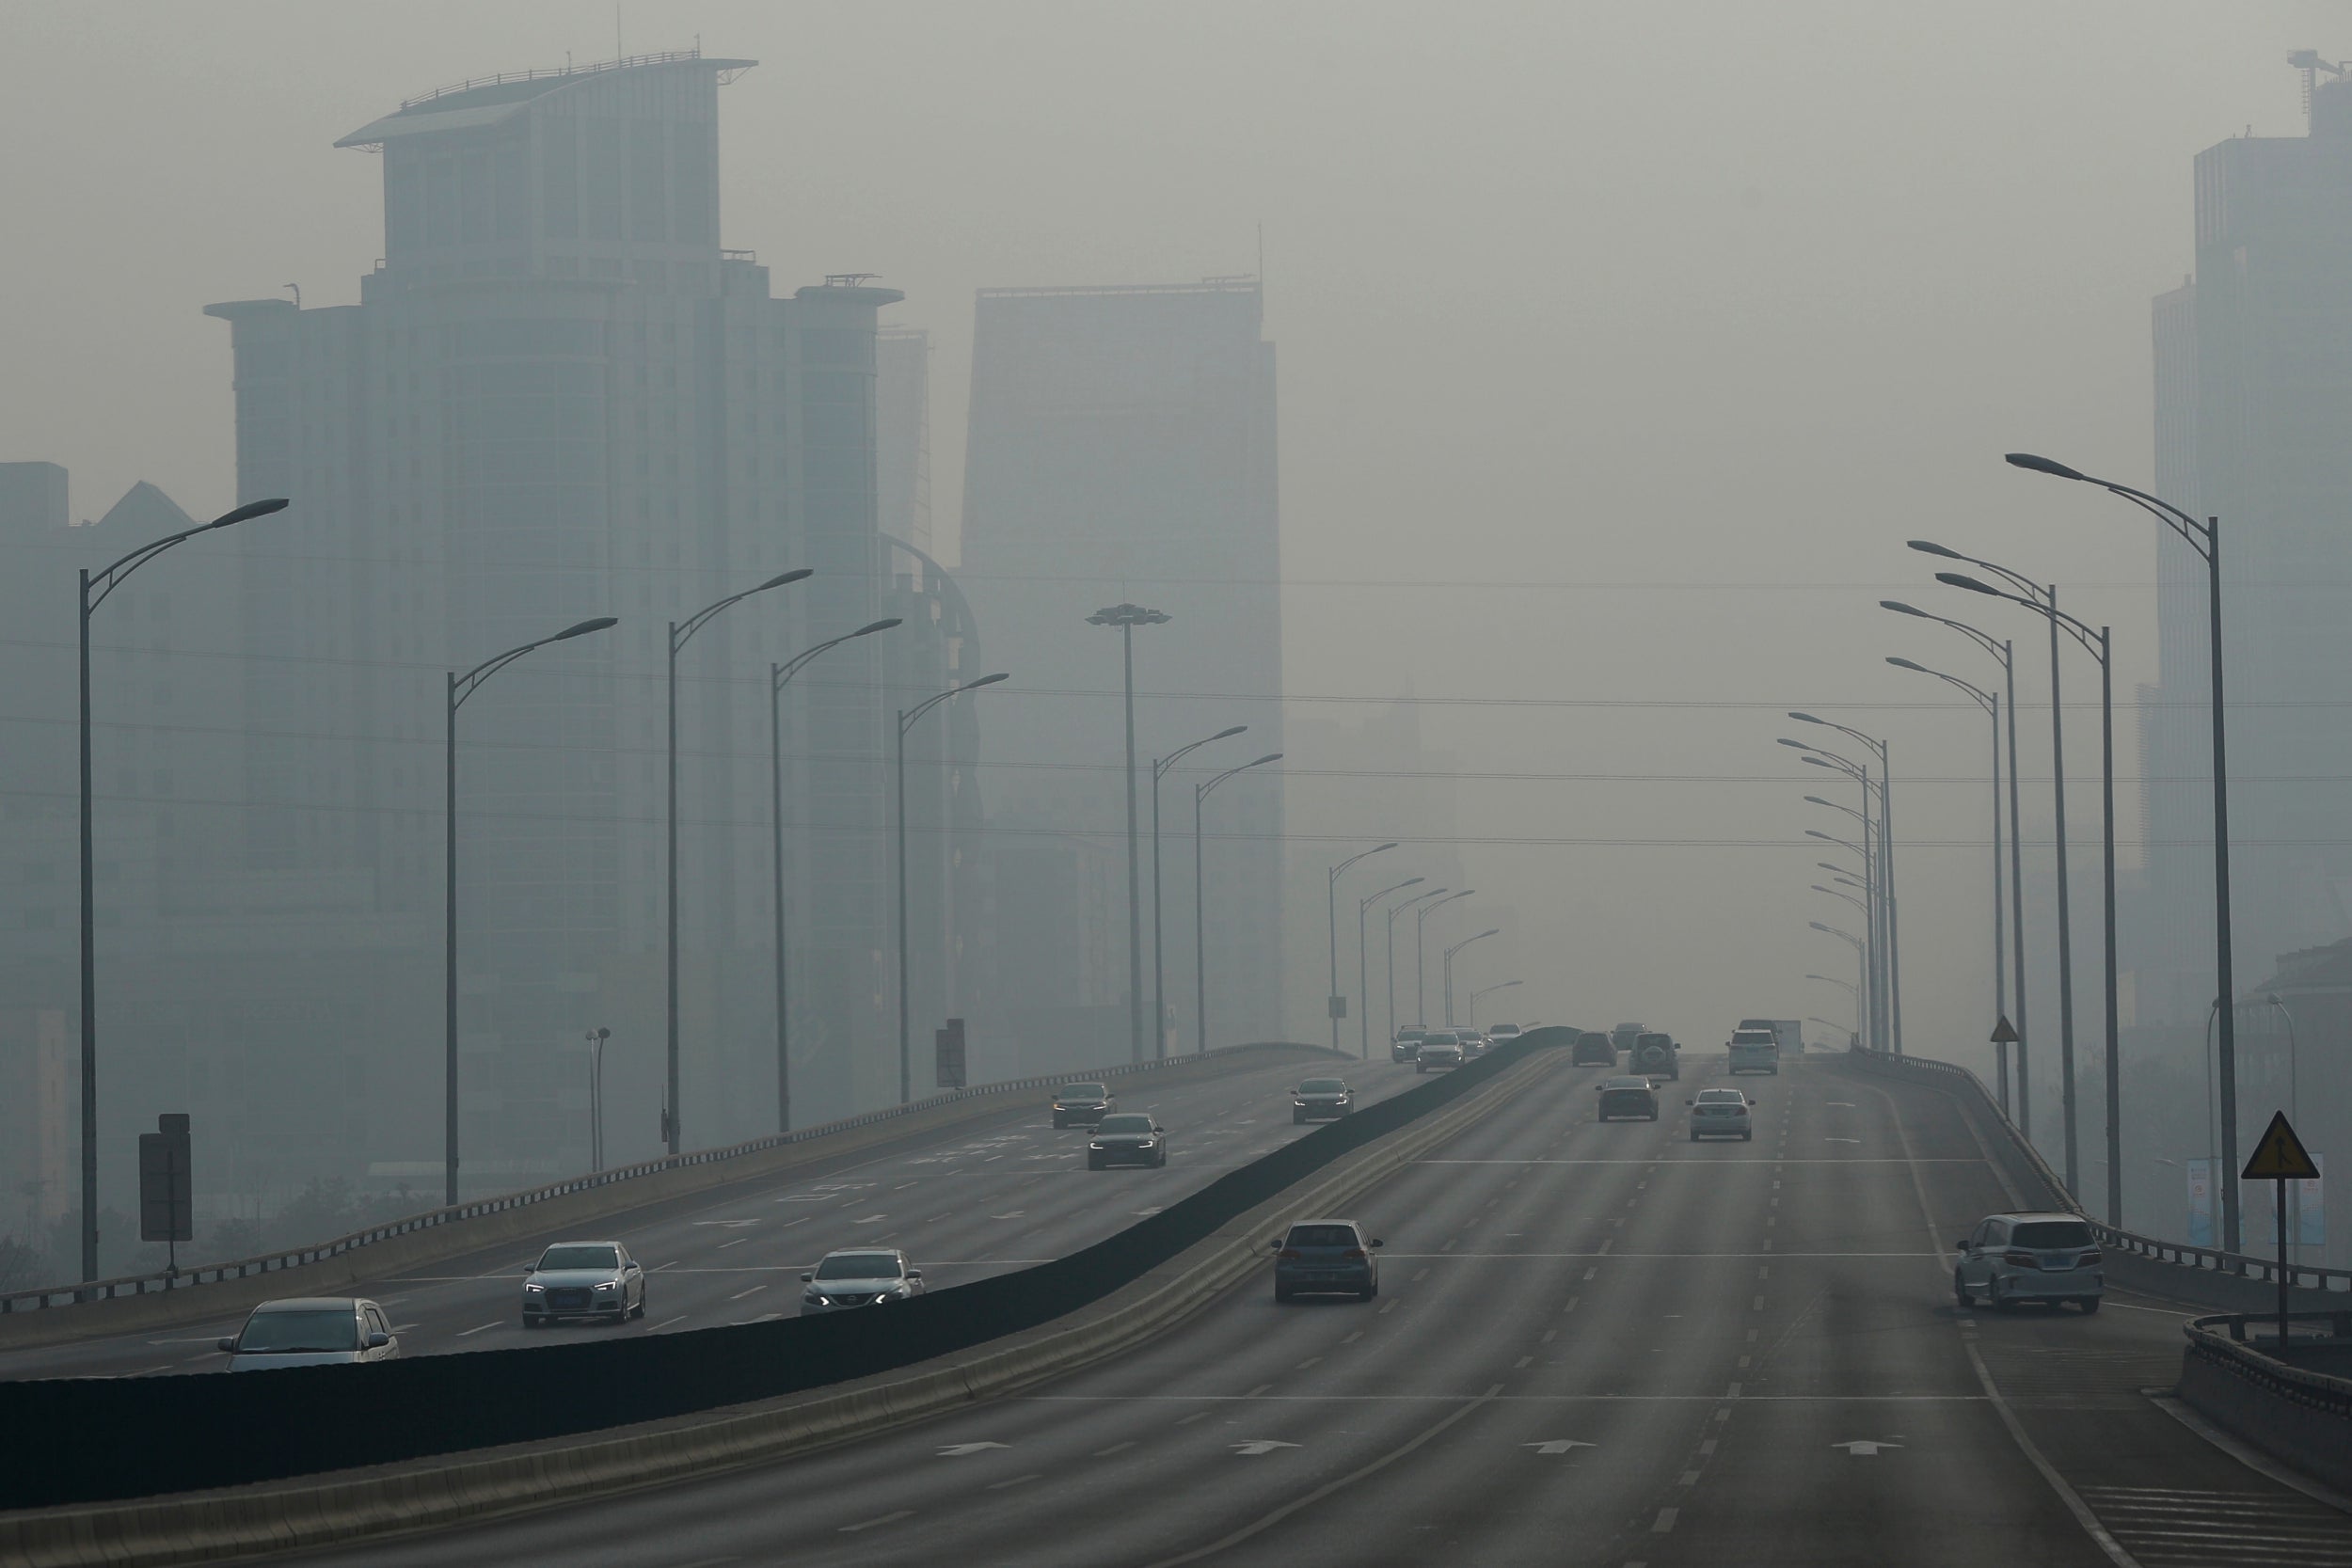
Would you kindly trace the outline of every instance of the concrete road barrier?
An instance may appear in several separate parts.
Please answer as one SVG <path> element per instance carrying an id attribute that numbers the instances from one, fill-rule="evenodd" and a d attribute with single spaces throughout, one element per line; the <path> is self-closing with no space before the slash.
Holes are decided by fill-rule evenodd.
<path id="1" fill-rule="evenodd" d="M 1375 1184 L 1568 1066 L 1565 1053 L 1540 1052 L 1504 1069 L 1490 1083 L 1309 1175 L 1093 1306 L 1039 1327 L 963 1353 L 803 1395 L 568 1438 L 269 1484 L 113 1504 L 0 1514 L 0 1563 L 10 1568 L 160 1568 L 472 1522 L 727 1468 L 774 1462 L 1008 1394 L 1141 1344 L 1266 1266 L 1263 1237 L 1299 1213 L 1340 1212 Z"/>

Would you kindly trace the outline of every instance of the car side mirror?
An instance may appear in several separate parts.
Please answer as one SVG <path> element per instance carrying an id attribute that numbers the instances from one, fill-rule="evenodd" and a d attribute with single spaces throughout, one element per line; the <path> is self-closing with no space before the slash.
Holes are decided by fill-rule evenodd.
<path id="1" fill-rule="evenodd" d="M 223 1353 L 232 1353 L 236 1350 L 237 1339 L 233 1337 L 220 1338 L 216 1342 L 216 1349 Z"/>
<path id="2" fill-rule="evenodd" d="M 803 1283 L 812 1282 L 814 1277 L 813 1273 L 808 1272 L 804 1272 L 800 1275 L 800 1278 Z"/>
<path id="3" fill-rule="evenodd" d="M 1370 1243 L 1371 1247 L 1376 1249 L 1385 1247 L 1385 1241 L 1381 1239 L 1375 1239 Z"/>
<path id="4" fill-rule="evenodd" d="M 1282 1244 L 1279 1238 L 1268 1242 L 1269 1250 L 1274 1250 L 1279 1251 Z"/>
<path id="5" fill-rule="evenodd" d="M 906 1277 L 911 1280 L 919 1280 L 923 1278 L 923 1272 L 919 1269 L 911 1268 L 906 1273 Z"/>
<path id="6" fill-rule="evenodd" d="M 1688 1106 L 1693 1106 L 1695 1102 L 1692 1100 L 1686 1100 L 1685 1104 Z"/>
<path id="7" fill-rule="evenodd" d="M 1965 1251 L 1970 1247 L 1970 1242 L 1968 1238 L 1962 1238 L 1954 1243 L 1956 1250 Z"/>
<path id="8" fill-rule="evenodd" d="M 628 1273 L 637 1273 L 642 1272 L 642 1264 L 632 1259 L 626 1267 Z"/>
<path id="9" fill-rule="evenodd" d="M 367 1338 L 367 1349 L 383 1349 L 390 1343 L 390 1336 L 382 1332 L 371 1332 Z"/>

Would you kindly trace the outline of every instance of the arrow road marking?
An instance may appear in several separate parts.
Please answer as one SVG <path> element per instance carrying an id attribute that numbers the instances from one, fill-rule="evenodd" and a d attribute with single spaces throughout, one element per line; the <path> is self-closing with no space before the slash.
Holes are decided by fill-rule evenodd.
<path id="1" fill-rule="evenodd" d="M 1009 1449 L 1009 1445 L 992 1441 L 979 1441 L 946 1445 L 938 1448 L 937 1457 L 957 1457 L 986 1450 Z"/>
<path id="2" fill-rule="evenodd" d="M 1243 1442 L 1231 1445 L 1237 1455 L 1249 1456 L 1263 1455 L 1282 1449 L 1296 1449 L 1302 1445 L 1276 1440 L 1264 1440 L 1261 1439 Z"/>
<path id="3" fill-rule="evenodd" d="M 1598 1446 L 1593 1443 L 1570 1439 L 1552 1439 L 1539 1442 L 1525 1443 L 1520 1446 L 1535 1449 L 1542 1455 L 1554 1455 L 1566 1453 L 1577 1448 Z"/>
<path id="4" fill-rule="evenodd" d="M 1876 1440 L 1851 1440 L 1829 1445 L 1848 1451 L 1850 1455 L 1859 1457 L 1872 1457 L 1884 1449 L 1899 1449 L 1905 1446 L 1899 1443 Z"/>

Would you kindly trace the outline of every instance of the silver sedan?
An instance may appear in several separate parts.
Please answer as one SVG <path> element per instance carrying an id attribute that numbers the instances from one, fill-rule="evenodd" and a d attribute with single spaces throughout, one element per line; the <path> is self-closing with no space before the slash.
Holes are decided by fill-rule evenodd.
<path id="1" fill-rule="evenodd" d="M 645 1311 L 644 1270 L 617 1241 L 559 1243 L 549 1245 L 526 1274 L 522 1289 L 522 1322 L 527 1329 L 565 1318 L 602 1318 L 617 1323 Z"/>

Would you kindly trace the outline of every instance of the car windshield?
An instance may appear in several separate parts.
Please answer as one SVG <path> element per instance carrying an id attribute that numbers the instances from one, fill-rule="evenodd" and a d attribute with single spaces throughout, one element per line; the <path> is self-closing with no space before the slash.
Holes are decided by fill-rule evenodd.
<path id="1" fill-rule="evenodd" d="M 1424 1037 L 1423 1045 L 1438 1046 L 1459 1044 L 1459 1037 L 1452 1032 L 1434 1032 Z"/>
<path id="2" fill-rule="evenodd" d="M 1107 1097 L 1106 1085 L 1098 1083 L 1089 1084 L 1082 1083 L 1065 1085 L 1057 1097 L 1066 1100 L 1101 1100 Z"/>
<path id="3" fill-rule="evenodd" d="M 1138 1114 L 1123 1114 L 1105 1117 L 1101 1124 L 1100 1131 L 1104 1133 L 1147 1133 L 1152 1130 L 1149 1116 Z"/>
<path id="4" fill-rule="evenodd" d="M 2010 1244 L 2026 1249 L 2058 1249 L 2090 1246 L 2094 1243 L 2089 1226 L 2079 1221 L 2043 1221 L 2019 1224 L 2011 1230 Z"/>
<path id="5" fill-rule="evenodd" d="M 236 1342 L 238 1354 L 281 1354 L 346 1352 L 358 1349 L 357 1316 L 352 1308 L 345 1307 L 256 1311 L 247 1321 Z"/>
<path id="6" fill-rule="evenodd" d="M 817 1279 L 823 1280 L 896 1278 L 900 1276 L 900 1264 L 897 1254 L 877 1252 L 855 1252 L 832 1254 L 821 1261 L 815 1272 Z"/>
<path id="7" fill-rule="evenodd" d="M 613 1271 L 620 1266 L 617 1247 L 608 1245 L 553 1245 L 545 1251 L 536 1267 L 541 1272 L 568 1271 Z"/>
<path id="8" fill-rule="evenodd" d="M 1309 1079 L 1300 1085 L 1299 1092 L 1305 1094 L 1337 1094 L 1346 1092 L 1346 1086 L 1341 1079 Z"/>
<path id="9" fill-rule="evenodd" d="M 1297 1225 L 1291 1228 L 1287 1243 L 1295 1247 L 1354 1247 L 1359 1244 L 1359 1239 L 1351 1227 L 1341 1225 Z"/>

